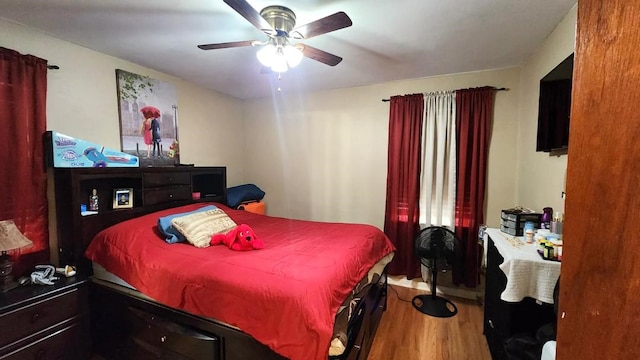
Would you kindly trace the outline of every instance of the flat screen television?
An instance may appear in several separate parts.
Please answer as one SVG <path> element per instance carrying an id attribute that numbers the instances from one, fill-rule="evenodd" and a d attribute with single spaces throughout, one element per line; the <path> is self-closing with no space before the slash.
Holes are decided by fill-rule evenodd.
<path id="1" fill-rule="evenodd" d="M 574 55 L 571 54 L 540 81 L 540 87 L 538 121 L 536 151 L 550 152 L 559 154 L 566 153 L 568 147 L 572 84 L 573 62 Z"/>

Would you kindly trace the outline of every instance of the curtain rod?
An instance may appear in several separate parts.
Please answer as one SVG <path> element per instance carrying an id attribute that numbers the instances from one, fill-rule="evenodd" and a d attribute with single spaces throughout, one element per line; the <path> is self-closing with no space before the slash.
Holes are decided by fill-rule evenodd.
<path id="1" fill-rule="evenodd" d="M 504 88 L 495 88 L 496 91 L 506 91 L 510 89 L 506 88 L 502 87 Z M 382 99 L 382 102 L 388 102 L 391 100 L 389 99 Z"/>
<path id="2" fill-rule="evenodd" d="M 47 65 L 47 69 L 56 70 L 60 69 L 60 67 L 56 65 Z"/>

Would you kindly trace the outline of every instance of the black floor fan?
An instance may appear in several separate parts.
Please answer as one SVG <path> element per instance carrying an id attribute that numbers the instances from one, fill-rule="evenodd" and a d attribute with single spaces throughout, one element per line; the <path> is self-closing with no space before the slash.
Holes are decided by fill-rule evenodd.
<path id="1" fill-rule="evenodd" d="M 432 278 L 431 295 L 416 295 L 412 300 L 413 306 L 422 313 L 436 317 L 451 317 L 457 314 L 457 307 L 449 300 L 436 295 L 436 290 L 437 276 L 439 271 L 450 269 L 455 258 L 455 253 L 458 241 L 456 235 L 450 230 L 444 227 L 438 226 L 432 226 L 421 230 L 416 237 L 414 250 L 421 263 L 431 270 Z"/>

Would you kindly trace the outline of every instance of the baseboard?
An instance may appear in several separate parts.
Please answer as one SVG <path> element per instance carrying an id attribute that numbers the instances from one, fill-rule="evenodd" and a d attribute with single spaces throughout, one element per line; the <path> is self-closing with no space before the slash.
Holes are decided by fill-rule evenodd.
<path id="1" fill-rule="evenodd" d="M 479 288 L 473 289 L 457 287 L 452 287 L 437 285 L 436 288 L 436 293 L 439 295 L 447 295 L 466 299 L 479 300 L 482 296 L 482 289 Z M 388 284 L 421 290 L 431 292 L 431 284 L 426 282 L 419 278 L 410 280 L 405 277 L 407 276 L 388 276 Z"/>
<path id="2" fill-rule="evenodd" d="M 389 275 L 387 279 L 389 285 L 394 285 L 416 289 L 430 292 L 430 285 L 426 283 L 420 279 L 414 279 L 410 280 L 405 277 L 407 276 L 393 276 Z M 437 293 L 441 293 L 437 287 Z"/>

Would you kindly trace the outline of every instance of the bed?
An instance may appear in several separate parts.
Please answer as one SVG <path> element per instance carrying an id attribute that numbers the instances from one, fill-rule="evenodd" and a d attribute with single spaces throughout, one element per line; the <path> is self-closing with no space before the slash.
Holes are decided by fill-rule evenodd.
<path id="1" fill-rule="evenodd" d="M 146 201 L 145 194 L 154 187 L 145 181 L 145 169 L 137 169 L 141 174 L 140 189 L 137 181 L 127 180 L 143 195 L 134 211 L 117 212 L 117 220 L 104 221 L 80 219 L 80 226 L 90 227 L 79 232 L 92 238 L 73 243 L 96 268 L 91 290 L 92 340 L 96 351 L 110 358 L 223 359 L 366 359 L 382 313 L 386 305 L 386 276 L 383 269 L 393 256 L 393 246 L 379 229 L 366 225 L 313 222 L 272 217 L 229 208 L 220 202 L 190 201 L 186 198 L 164 202 L 161 206 L 154 201 Z M 164 241 L 157 225 L 159 217 L 195 210 L 212 204 L 229 216 L 236 224 L 249 224 L 266 246 L 260 250 L 236 252 L 223 245 L 199 248 L 187 243 L 168 244 Z M 118 183 L 117 176 L 108 180 L 95 176 L 59 176 L 56 180 L 85 182 L 91 179 Z M 194 172 L 199 168 L 169 171 L 171 178 L 183 171 Z M 83 191 L 89 184 L 76 185 L 69 188 Z M 137 176 L 135 170 L 126 170 L 128 176 Z"/>

